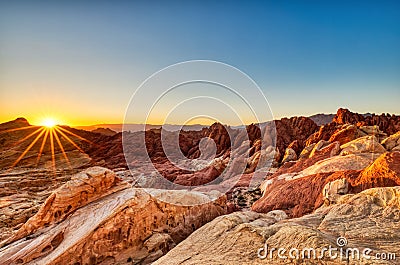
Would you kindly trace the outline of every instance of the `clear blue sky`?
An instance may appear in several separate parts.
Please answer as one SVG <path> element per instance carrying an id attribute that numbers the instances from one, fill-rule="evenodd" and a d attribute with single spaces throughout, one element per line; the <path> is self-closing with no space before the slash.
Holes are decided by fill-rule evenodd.
<path id="1" fill-rule="evenodd" d="M 122 122 L 130 96 L 143 80 L 153 73 L 171 64 L 187 60 L 200 59 L 216 60 L 230 64 L 244 71 L 258 83 L 268 99 L 275 118 L 298 115 L 309 115 L 322 112 L 333 113 L 340 107 L 346 107 L 358 112 L 400 113 L 400 1 L 253 1 L 249 3 L 237 1 L 156 1 L 1 1 L 0 9 L 0 122 L 22 116 L 35 121 L 43 115 L 55 115 L 64 121 L 75 125 L 108 122 Z"/>

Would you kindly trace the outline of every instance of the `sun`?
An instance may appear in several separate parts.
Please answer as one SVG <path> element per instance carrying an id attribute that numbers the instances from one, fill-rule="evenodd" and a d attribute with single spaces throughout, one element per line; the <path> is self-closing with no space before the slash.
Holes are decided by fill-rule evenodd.
<path id="1" fill-rule="evenodd" d="M 45 118 L 41 123 L 41 125 L 47 127 L 47 128 L 51 128 L 55 127 L 58 123 L 54 118 Z"/>
<path id="2" fill-rule="evenodd" d="M 11 129 L 0 132 L 0 134 L 3 133 L 17 130 L 19 131 L 28 130 L 33 128 L 35 130 L 16 142 L 14 145 L 19 145 L 32 138 L 34 138 L 21 154 L 11 166 L 10 169 L 14 168 L 27 154 L 35 145 L 36 143 L 41 141 L 40 148 L 38 147 L 37 161 L 36 164 L 39 165 L 40 160 L 44 152 L 46 144 L 51 149 L 51 159 L 53 172 L 56 170 L 56 147 L 57 145 L 69 167 L 71 168 L 71 164 L 64 146 L 67 142 L 74 146 L 81 153 L 85 154 L 85 152 L 75 141 L 79 140 L 84 141 L 92 145 L 94 143 L 75 133 L 69 127 L 61 126 L 61 121 L 51 117 L 45 117 L 36 125 L 30 125 L 18 128 Z"/>

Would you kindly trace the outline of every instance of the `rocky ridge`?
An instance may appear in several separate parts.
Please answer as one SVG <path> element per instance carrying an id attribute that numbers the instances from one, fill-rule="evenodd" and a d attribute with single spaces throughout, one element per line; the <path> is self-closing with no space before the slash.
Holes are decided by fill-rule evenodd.
<path id="1" fill-rule="evenodd" d="M 171 132 L 158 129 L 141 132 L 107 135 L 63 127 L 77 136 L 70 136 L 80 149 L 60 138 L 72 163 L 68 166 L 63 160 L 62 150 L 55 148 L 56 170 L 49 169 L 51 150 L 45 147 L 41 165 L 35 165 L 40 143 L 35 144 L 15 168 L 8 168 L 30 143 L 17 143 L 38 128 L 21 119 L 0 125 L 1 157 L 0 183 L 1 187 L 0 210 L 0 264 L 146 264 L 159 259 L 156 264 L 221 264 L 228 260 L 233 264 L 266 264 L 256 256 L 258 247 L 266 242 L 272 246 L 296 247 L 309 246 L 317 248 L 329 244 L 334 244 L 338 236 L 347 237 L 350 247 L 357 246 L 370 247 L 376 252 L 399 252 L 395 245 L 398 226 L 398 193 L 400 166 L 399 115 L 359 115 L 340 108 L 331 122 L 319 127 L 309 118 L 298 117 L 260 124 L 252 124 L 243 129 L 232 128 L 217 123 L 200 131 Z M 283 261 L 275 258 L 271 264 L 341 264 L 328 259 L 310 260 L 295 259 Z M 142 188 L 152 187 L 158 176 L 182 186 L 176 190 Z M 139 155 L 130 160 L 129 153 L 139 154 L 145 146 L 152 163 L 150 168 Z M 173 151 L 168 158 L 165 150 L 177 150 L 171 143 L 178 136 L 180 151 L 187 161 Z M 396 264 L 391 261 L 373 260 L 373 264 Z M 123 138 L 130 141 L 132 145 L 122 146 Z M 166 146 L 161 145 L 161 137 L 166 138 Z M 371 264 L 365 258 L 359 264 Z M 128 151 L 128 157 L 124 157 L 123 148 Z M 186 202 L 192 202 L 196 206 L 187 206 Z M 198 238 L 205 235 L 209 238 Z"/>

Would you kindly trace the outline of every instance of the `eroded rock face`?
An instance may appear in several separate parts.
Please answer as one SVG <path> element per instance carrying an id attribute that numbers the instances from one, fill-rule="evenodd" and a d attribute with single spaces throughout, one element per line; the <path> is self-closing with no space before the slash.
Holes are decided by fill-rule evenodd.
<path id="1" fill-rule="evenodd" d="M 349 184 L 346 178 L 341 178 L 343 179 L 338 179 L 331 182 L 328 182 L 324 187 L 322 192 L 322 196 L 323 196 L 325 200 L 327 200 L 329 204 L 336 203 L 342 195 L 344 195 L 348 193 L 349 189 Z"/>
<path id="2" fill-rule="evenodd" d="M 35 232 L 39 229 L 64 220 L 70 213 L 83 206 L 99 198 L 112 193 L 120 189 L 129 187 L 129 185 L 118 185 L 121 180 L 117 177 L 113 171 L 99 167 L 92 167 L 71 177 L 71 180 L 53 192 L 46 200 L 40 210 L 21 227 L 16 234 L 11 237 L 6 243 L 15 241 Z"/>
<path id="3" fill-rule="evenodd" d="M 363 115 L 357 113 L 353 113 L 347 109 L 341 108 L 339 109 L 338 109 L 336 114 L 334 118 L 333 117 L 333 122 L 335 122 L 339 124 L 344 124 L 348 123 L 352 124 L 356 124 L 359 122 L 364 120 L 364 119 Z"/>
<path id="4" fill-rule="evenodd" d="M 11 171 L 7 170 L 0 170 L 0 242 L 8 237 L 19 228 L 40 209 L 40 207 L 51 194 L 55 190 L 65 183 L 70 180 L 72 175 L 76 172 L 75 170 L 61 171 L 54 172 L 43 169 L 15 169 Z"/>
<path id="5" fill-rule="evenodd" d="M 378 157 L 373 164 L 366 168 L 362 171 L 354 185 L 360 186 L 364 189 L 379 186 L 393 186 L 400 185 L 400 152 L 398 151 L 384 153 Z"/>
<path id="6" fill-rule="evenodd" d="M 216 218 L 196 231 L 168 253 L 153 264 L 159 265 L 190 264 L 224 264 L 228 261 L 233 264 L 344 264 L 340 259 L 332 259 L 327 251 L 320 259 L 311 257 L 302 259 L 300 253 L 305 248 L 312 248 L 320 255 L 323 248 L 339 248 L 336 238 L 345 237 L 348 243 L 344 248 L 359 248 L 360 254 L 366 248 L 370 248 L 374 254 L 379 253 L 396 253 L 396 258 L 400 250 L 400 245 L 396 242 L 400 241 L 400 187 L 370 189 L 355 195 L 347 195 L 341 198 L 337 204 L 318 209 L 315 213 L 298 218 L 288 220 L 284 220 L 284 214 L 273 212 L 262 214 L 251 212 L 237 212 Z M 360 259 L 349 252 L 348 264 L 396 264 L 391 261 L 379 260 L 374 258 L 368 259 L 360 255 Z M 279 258 L 276 250 L 269 258 L 269 252 L 262 259 L 257 254 L 265 254 L 265 246 L 268 246 L 269 251 L 273 248 L 284 248 L 288 251 L 293 248 L 299 250 L 298 259 L 295 251 L 291 258 L 288 253 L 282 253 L 288 258 L 284 259 Z"/>
<path id="7" fill-rule="evenodd" d="M 328 141 L 330 138 L 338 128 L 337 124 L 333 122 L 330 123 L 325 125 L 320 126 L 318 130 L 314 133 L 309 136 L 306 141 L 306 146 L 308 146 L 312 144 L 316 144 L 318 142 L 322 140 Z"/>
<path id="8" fill-rule="evenodd" d="M 323 140 L 318 143 L 323 143 L 314 145 L 312 149 L 302 152 L 302 159 L 292 164 L 287 163 L 287 167 L 286 164 L 279 168 L 277 172 L 268 179 L 272 179 L 279 176 L 283 174 L 292 173 L 297 173 L 315 164 L 319 161 L 332 157 L 336 156 L 338 154 L 339 150 L 338 142 L 331 143 L 325 146 L 323 145 L 324 141 Z M 319 147 L 324 146 L 321 148 Z"/>
<path id="9" fill-rule="evenodd" d="M 400 130 L 400 116 L 393 115 L 387 114 L 376 115 L 374 114 L 366 116 L 352 112 L 347 109 L 340 108 L 337 112 L 336 116 L 334 117 L 333 122 L 340 124 L 345 124 L 347 123 L 356 124 L 359 126 L 378 126 L 382 131 L 388 135 L 393 134 Z"/>
<path id="10" fill-rule="evenodd" d="M 400 151 L 400 131 L 384 139 L 381 143 L 388 151 L 393 150 L 395 150 Z"/>
<path id="11" fill-rule="evenodd" d="M 226 198 L 216 191 L 208 193 L 192 192 L 185 191 L 151 190 L 152 196 L 144 190 L 124 185 L 114 173 L 106 169 L 97 167 L 89 169 L 84 172 L 73 177 L 72 180 L 54 192 L 42 206 L 38 212 L 13 236 L 5 242 L 0 250 L 0 264 L 94 264 L 103 263 L 107 264 L 139 262 L 143 264 L 149 263 L 164 254 L 170 249 L 199 227 L 216 217 L 227 212 Z M 91 191 L 82 197 L 82 190 Z M 174 204 L 166 203 L 167 199 Z M 195 206 L 185 206 L 191 203 Z"/>
<path id="12" fill-rule="evenodd" d="M 393 134 L 400 130 L 400 116 L 386 114 L 378 115 L 373 114 L 369 115 L 363 115 L 351 112 L 347 109 L 339 108 L 331 123 L 320 126 L 318 131 L 312 134 L 306 141 L 306 146 L 316 143 L 321 140 L 339 141 L 342 144 L 353 140 L 359 137 L 370 135 L 374 135 L 380 141 L 387 135 Z"/>
<path id="13" fill-rule="evenodd" d="M 284 118 L 280 120 L 275 121 L 277 139 L 276 146 L 279 150 L 280 154 L 284 154 L 285 150 L 292 142 L 297 140 L 296 145 L 299 145 L 295 148 L 302 149 L 305 145 L 306 139 L 318 129 L 318 127 L 311 119 L 304 117 L 294 117 L 290 118 Z"/>
<path id="14" fill-rule="evenodd" d="M 349 142 L 354 140 L 358 138 L 358 131 L 357 126 L 350 124 L 349 125 L 345 125 L 333 133 L 329 139 L 330 142 L 334 142 L 337 141 L 342 145 Z"/>
<path id="15" fill-rule="evenodd" d="M 195 173 L 183 174 L 178 175 L 174 181 L 175 184 L 177 184 L 190 187 L 191 186 L 196 186 L 205 184 L 211 182 L 219 176 L 221 172 L 213 166 L 210 166 L 204 169 L 194 172 Z"/>
<path id="16" fill-rule="evenodd" d="M 353 154 L 345 156 L 335 156 L 322 160 L 294 175 L 293 178 L 301 178 L 301 177 L 315 174 L 320 173 L 325 173 L 342 171 L 351 170 L 360 170 L 365 168 L 371 164 L 380 154 L 376 154 L 372 153 L 370 154 L 359 154 L 355 155 Z"/>
<path id="17" fill-rule="evenodd" d="M 308 157 L 312 158 L 313 157 L 317 154 L 324 153 L 324 149 L 330 149 L 330 157 L 334 156 L 339 154 L 340 150 L 340 147 L 339 142 L 332 142 L 332 144 L 328 141 L 321 140 L 316 144 L 313 146 L 312 144 L 313 147 L 310 152 Z"/>
<path id="18" fill-rule="evenodd" d="M 286 211 L 289 216 L 299 217 L 305 214 L 310 213 L 322 205 L 324 201 L 335 202 L 338 198 L 337 194 L 345 193 L 339 187 L 339 182 L 336 183 L 336 195 L 333 191 L 331 182 L 341 179 L 345 179 L 348 184 L 347 191 L 350 193 L 357 193 L 368 188 L 379 187 L 387 187 L 400 185 L 400 152 L 392 152 L 382 154 L 378 157 L 377 155 L 367 154 L 352 155 L 346 157 L 338 156 L 322 160 L 299 172 L 284 173 L 280 175 L 279 171 L 268 180 L 261 184 L 261 189 L 263 192 L 263 196 L 253 204 L 252 209 L 258 212 L 266 212 L 277 209 Z M 322 192 L 327 186 L 330 188 L 323 197 Z M 335 196 L 328 196 L 330 192 Z"/>

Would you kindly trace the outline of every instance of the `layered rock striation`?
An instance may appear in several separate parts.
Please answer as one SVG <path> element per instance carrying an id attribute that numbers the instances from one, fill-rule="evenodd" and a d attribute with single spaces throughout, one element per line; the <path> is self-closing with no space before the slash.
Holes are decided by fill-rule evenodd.
<path id="1" fill-rule="evenodd" d="M 113 264 L 150 263 L 164 254 L 198 228 L 220 215 L 227 214 L 226 197 L 217 192 L 204 193 L 183 191 L 151 190 L 132 188 L 116 176 L 112 171 L 99 167 L 95 167 L 73 176 L 70 181 L 53 192 L 36 214 L 32 217 L 12 236 L 1 243 L 0 256 L 0 264 Z"/>

